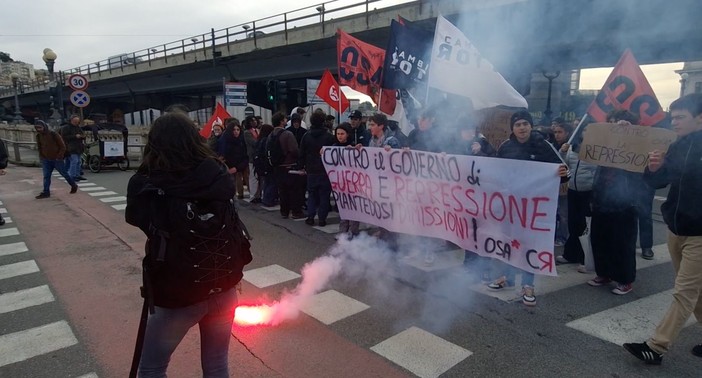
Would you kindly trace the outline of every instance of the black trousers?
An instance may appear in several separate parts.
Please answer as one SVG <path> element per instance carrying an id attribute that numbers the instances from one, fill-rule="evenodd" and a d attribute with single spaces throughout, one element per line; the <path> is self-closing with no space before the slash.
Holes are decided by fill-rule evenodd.
<path id="1" fill-rule="evenodd" d="M 655 195 L 655 189 L 652 188 L 645 183 L 642 183 L 642 185 L 637 192 L 637 209 L 639 238 L 639 243 L 641 248 L 651 248 L 653 244 L 652 206 Z"/>
<path id="2" fill-rule="evenodd" d="M 306 189 L 306 177 L 302 175 L 288 173 L 289 168 L 283 167 L 276 167 L 274 170 L 275 179 L 277 184 L 280 203 L 280 211 L 282 216 L 289 216 L 290 214 L 302 216 L 303 215 L 302 208 L 304 196 Z"/>
<path id="3" fill-rule="evenodd" d="M 636 243 L 638 227 L 637 220 L 637 211 L 635 206 L 618 212 L 605 212 L 593 211 L 591 225 L 591 240 L 596 272 L 598 276 L 612 279 L 621 284 L 627 284 L 635 281 L 636 273 Z"/>
<path id="4" fill-rule="evenodd" d="M 565 244 L 564 249 L 563 257 L 569 261 L 574 263 L 585 264 L 584 252 L 581 244 L 579 238 L 584 232 L 586 228 L 586 217 L 591 215 L 590 203 L 592 191 L 577 191 L 569 189 L 567 194 L 568 216 L 568 226 L 569 236 Z"/>

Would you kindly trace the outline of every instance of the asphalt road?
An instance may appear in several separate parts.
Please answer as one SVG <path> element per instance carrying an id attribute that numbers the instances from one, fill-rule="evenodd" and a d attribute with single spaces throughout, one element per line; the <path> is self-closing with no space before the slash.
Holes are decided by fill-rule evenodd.
<path id="1" fill-rule="evenodd" d="M 490 293 L 455 262 L 462 255 L 442 245 L 431 265 L 424 259 L 424 247 L 414 238 L 397 253 L 389 253 L 373 241 L 362 237 L 350 243 L 336 243 L 333 219 L 325 229 L 309 227 L 301 221 L 280 218 L 278 212 L 242 202 L 240 212 L 253 236 L 254 261 L 247 267 L 240 302 L 246 304 L 275 303 L 283 298 L 296 315 L 276 326 L 234 327 L 230 355 L 233 377 L 387 377 L 391 376 L 454 377 L 545 377 L 698 377 L 702 359 L 692 356 L 688 349 L 702 341 L 702 330 L 697 326 L 686 327 L 662 366 L 645 366 L 622 349 L 621 341 L 642 341 L 651 331 L 671 300 L 672 270 L 664 244 L 665 227 L 654 221 L 655 260 L 638 260 L 637 279 L 632 292 L 624 296 L 612 295 L 607 288 L 592 288 L 584 283 L 593 275 L 576 273 L 572 265 L 559 266 L 559 278 L 538 277 L 536 282 L 538 305 L 532 309 L 522 305 L 516 292 Z M 41 187 L 40 169 L 12 167 L 0 183 L 0 199 L 14 223 L 3 226 L 0 231 L 16 228 L 18 234 L 0 234 L 0 255 L 0 352 L 19 345 L 30 352 L 13 355 L 17 361 L 0 359 L 0 377 L 124 377 L 128 368 L 141 303 L 138 294 L 143 235 L 123 222 L 123 199 L 131 172 L 112 170 L 90 175 L 77 195 L 68 195 L 68 185 L 55 180 L 51 199 L 33 200 Z M 173 377 L 199 376 L 197 330 L 193 330 L 174 355 L 170 372 Z M 55 323 L 56 340 L 67 343 L 66 324 L 76 342 L 41 348 L 26 340 L 47 340 L 35 329 Z M 47 285 L 54 300 L 29 294 L 19 299 L 18 293 Z M 10 264 L 35 261 L 38 269 L 25 272 Z M 7 245 L 25 241 L 28 250 L 16 253 Z M 304 276 L 305 288 L 318 285 L 307 292 L 299 286 Z"/>

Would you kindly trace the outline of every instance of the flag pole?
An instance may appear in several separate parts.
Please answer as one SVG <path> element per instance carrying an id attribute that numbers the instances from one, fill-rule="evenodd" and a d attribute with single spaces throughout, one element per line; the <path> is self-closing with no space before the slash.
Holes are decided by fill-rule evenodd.
<path id="1" fill-rule="evenodd" d="M 570 137 L 567 142 L 570 145 L 572 145 L 572 142 L 576 135 L 578 131 L 584 123 L 584 122 L 588 116 L 587 110 L 586 112 L 581 119 L 579 123 L 573 132 L 572 132 Z"/>

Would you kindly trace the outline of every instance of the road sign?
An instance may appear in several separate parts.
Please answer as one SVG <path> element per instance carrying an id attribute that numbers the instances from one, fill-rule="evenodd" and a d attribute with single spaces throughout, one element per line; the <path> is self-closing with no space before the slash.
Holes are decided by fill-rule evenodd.
<path id="1" fill-rule="evenodd" d="M 85 92 L 81 90 L 75 90 L 75 91 L 71 93 L 70 98 L 71 103 L 75 106 L 81 108 L 86 107 L 90 103 L 90 99 L 89 95 Z"/>
<path id="2" fill-rule="evenodd" d="M 68 81 L 68 86 L 74 90 L 77 91 L 81 91 L 85 90 L 88 86 L 88 81 L 86 77 L 82 75 L 78 74 L 73 74 L 69 76 Z"/>

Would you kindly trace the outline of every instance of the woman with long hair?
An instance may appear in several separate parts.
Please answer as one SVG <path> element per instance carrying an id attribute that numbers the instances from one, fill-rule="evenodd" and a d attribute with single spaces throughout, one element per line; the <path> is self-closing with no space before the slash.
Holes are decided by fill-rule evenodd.
<path id="1" fill-rule="evenodd" d="M 223 157 L 226 164 L 229 168 L 229 172 L 235 177 L 237 197 L 239 199 L 244 199 L 244 185 L 248 178 L 248 165 L 249 161 L 246 144 L 240 123 L 236 118 L 230 118 L 225 121 L 225 130 L 218 143 L 218 154 Z"/>
<path id="2" fill-rule="evenodd" d="M 168 199 L 184 198 L 196 204 L 200 202 L 231 202 L 235 184 L 226 167 L 214 154 L 200 135 L 192 121 L 185 114 L 174 112 L 159 117 L 154 123 L 148 135 L 148 142 L 144 150 L 143 162 L 129 182 L 125 218 L 128 223 L 138 227 L 149 237 L 147 241 L 147 256 L 144 262 L 144 279 L 147 302 L 153 309 L 147 320 L 139 366 L 139 377 L 165 377 L 171 355 L 191 327 L 199 324 L 201 347 L 201 364 L 204 377 L 229 377 L 228 366 L 228 351 L 235 308 L 237 304 L 236 284 L 241 280 L 242 270 L 231 271 L 216 282 L 218 286 L 203 298 L 185 297 L 190 288 L 195 288 L 197 284 L 187 280 L 179 281 L 180 286 L 188 285 L 186 290 L 174 290 L 169 267 L 180 262 L 167 258 L 177 255 L 168 253 L 182 247 L 190 249 L 194 247 L 166 243 L 158 227 L 163 224 L 168 225 L 172 220 L 169 216 L 170 205 Z M 161 261 L 151 256 L 150 244 L 160 246 L 164 265 L 148 265 L 152 261 Z"/>

